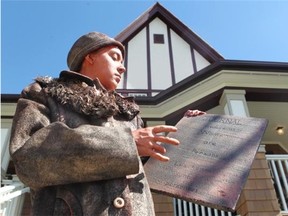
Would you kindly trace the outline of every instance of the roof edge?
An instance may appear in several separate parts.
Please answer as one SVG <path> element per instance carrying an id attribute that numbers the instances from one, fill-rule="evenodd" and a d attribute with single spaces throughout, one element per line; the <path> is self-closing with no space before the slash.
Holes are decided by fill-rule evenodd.
<path id="1" fill-rule="evenodd" d="M 137 103 L 142 104 L 155 105 L 180 92 L 191 86 L 193 84 L 203 80 L 220 71 L 221 70 L 227 70 L 227 69 L 243 71 L 247 70 L 252 71 L 277 72 L 282 72 L 288 74 L 288 62 L 272 62 L 256 61 L 234 60 L 222 60 L 224 61 L 219 61 L 213 64 L 190 76 L 178 83 L 163 91 L 154 97 L 144 98 L 146 97 L 136 97 L 135 99 Z M 19 94 L 1 94 L 1 103 L 16 103 L 21 95 Z"/>
<path id="2" fill-rule="evenodd" d="M 224 59 L 218 52 L 202 39 L 187 26 L 168 10 L 159 3 L 158 2 L 152 6 L 141 15 L 125 29 L 116 36 L 115 39 L 121 42 L 125 45 L 130 40 L 145 27 L 145 25 L 156 17 L 160 18 L 164 22 L 181 37 L 194 47 L 200 53 L 208 59 L 212 64 L 216 61 Z"/>

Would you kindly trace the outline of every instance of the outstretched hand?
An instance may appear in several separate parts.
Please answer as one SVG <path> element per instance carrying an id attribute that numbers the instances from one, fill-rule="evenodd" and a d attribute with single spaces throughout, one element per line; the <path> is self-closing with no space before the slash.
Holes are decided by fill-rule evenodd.
<path id="1" fill-rule="evenodd" d="M 173 126 L 163 125 L 159 125 L 157 126 L 138 129 L 132 132 L 137 146 L 138 152 L 140 156 L 149 156 L 158 160 L 163 161 L 168 161 L 169 157 L 163 155 L 166 153 L 166 149 L 159 143 L 165 143 L 175 145 L 179 145 L 179 141 L 173 138 L 170 138 L 162 134 L 164 134 L 168 132 L 176 132 L 177 128 Z"/>
<path id="2" fill-rule="evenodd" d="M 177 132 L 177 128 L 173 126 L 163 125 L 158 125 L 158 126 L 143 128 L 132 131 L 133 136 L 136 143 L 138 152 L 140 156 L 149 156 L 158 160 L 163 161 L 169 161 L 169 157 L 163 155 L 167 152 L 165 148 L 161 143 L 163 143 L 175 145 L 179 145 L 181 143 L 176 139 L 165 136 L 165 133 L 173 132 Z M 192 117 L 205 114 L 207 113 L 199 110 L 189 110 L 183 115 L 187 117 Z"/>

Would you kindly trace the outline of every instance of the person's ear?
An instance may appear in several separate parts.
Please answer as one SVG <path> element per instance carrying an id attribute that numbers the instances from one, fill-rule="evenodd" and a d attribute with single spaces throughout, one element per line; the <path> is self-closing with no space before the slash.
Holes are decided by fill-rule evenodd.
<path id="1" fill-rule="evenodd" d="M 91 55 L 89 54 L 87 54 L 84 59 L 86 61 L 90 64 L 93 64 L 93 60 L 94 61 Z"/>

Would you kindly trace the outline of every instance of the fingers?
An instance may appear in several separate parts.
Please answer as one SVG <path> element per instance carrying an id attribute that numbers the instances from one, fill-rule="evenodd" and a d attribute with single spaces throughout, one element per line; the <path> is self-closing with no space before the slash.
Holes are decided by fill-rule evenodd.
<path id="1" fill-rule="evenodd" d="M 184 115 L 184 116 L 189 117 L 193 117 L 206 114 L 207 113 L 199 110 L 187 110 L 187 111 Z"/>
<path id="2" fill-rule="evenodd" d="M 134 139 L 135 139 L 139 155 L 142 156 L 149 156 L 158 160 L 163 161 L 169 161 L 169 157 L 163 155 L 166 153 L 166 149 L 161 145 L 157 143 L 165 143 L 175 145 L 179 145 L 180 142 L 176 139 L 168 137 L 165 136 L 165 133 L 172 132 L 176 132 L 177 128 L 173 126 L 163 125 L 159 125 L 157 126 L 138 129 L 132 132 Z"/>
<path id="3" fill-rule="evenodd" d="M 160 161 L 165 162 L 169 161 L 170 159 L 170 158 L 161 154 L 156 152 L 152 152 L 150 156 L 151 157 Z"/>
<path id="4" fill-rule="evenodd" d="M 162 154 L 166 153 L 166 149 L 162 146 L 158 144 L 154 143 L 156 144 L 153 144 L 152 149 L 152 151 L 161 153 Z"/>
<path id="5" fill-rule="evenodd" d="M 164 155 L 166 153 L 166 149 L 162 146 L 157 144 L 154 144 L 152 149 L 147 150 L 147 154 L 151 157 L 160 161 L 161 161 L 165 162 L 170 160 L 170 158 Z"/>
<path id="6" fill-rule="evenodd" d="M 163 136 L 155 136 L 153 139 L 154 142 L 160 142 L 174 145 L 178 145 L 181 143 L 176 139 L 172 138 Z"/>
<path id="7" fill-rule="evenodd" d="M 154 143 L 151 142 L 150 145 L 143 146 L 137 146 L 140 156 L 147 156 L 151 157 L 160 161 L 169 161 L 169 157 L 163 155 L 166 153 L 166 149 L 162 146 L 158 144 Z"/>
<path id="8" fill-rule="evenodd" d="M 160 136 L 155 135 L 150 143 L 149 148 L 147 151 L 148 155 L 153 158 L 163 162 L 166 162 L 170 160 L 170 158 L 164 155 L 166 152 L 166 148 L 162 145 L 158 143 L 163 143 L 175 145 L 179 145 L 181 143 L 176 139 L 172 138 L 159 135 Z M 171 128 L 170 126 L 170 129 L 168 129 L 170 132 L 175 131 L 175 127 Z M 160 128 L 158 127 L 157 127 L 158 129 Z M 165 131 L 167 129 L 166 127 Z M 158 131 L 157 128 L 156 131 Z M 164 131 L 162 130 L 161 130 L 162 132 Z"/>
<path id="9" fill-rule="evenodd" d="M 152 130 L 153 133 L 155 134 L 165 132 L 176 132 L 177 130 L 177 128 L 173 126 L 167 125 L 157 125 L 159 126 L 154 126 Z"/>
<path id="10" fill-rule="evenodd" d="M 160 142 L 174 145 L 178 145 L 181 143 L 176 139 L 164 136 L 158 135 L 156 134 L 160 133 L 175 132 L 177 131 L 177 128 L 173 126 L 164 125 L 161 125 L 153 127 L 152 132 L 154 136 L 153 139 L 154 142 Z"/>

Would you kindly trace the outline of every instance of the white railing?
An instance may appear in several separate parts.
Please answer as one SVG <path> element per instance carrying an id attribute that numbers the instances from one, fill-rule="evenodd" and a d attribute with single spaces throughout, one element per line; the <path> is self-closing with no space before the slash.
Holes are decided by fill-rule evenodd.
<path id="1" fill-rule="evenodd" d="M 271 174 L 274 181 L 275 191 L 276 191 L 279 202 L 281 209 L 281 213 L 288 213 L 288 207 L 287 209 L 288 203 L 288 180 L 287 182 L 288 176 L 288 155 L 266 155 L 267 160 L 270 168 L 271 170 Z"/>
<path id="2" fill-rule="evenodd" d="M 174 216 L 236 216 L 236 214 L 229 212 L 222 211 L 215 209 L 207 207 L 190 202 L 189 202 L 179 199 L 174 198 L 173 200 L 174 212 Z"/>
<path id="3" fill-rule="evenodd" d="M 3 216 L 20 215 L 20 214 L 22 210 L 24 199 L 24 194 L 31 191 L 30 190 L 29 188 L 24 186 L 23 183 L 21 183 L 17 177 L 18 176 L 13 176 L 13 180 L 2 180 L 2 185 L 3 185 L 0 189 L 0 207 L 1 205 L 0 211 L 0 215 Z"/>

